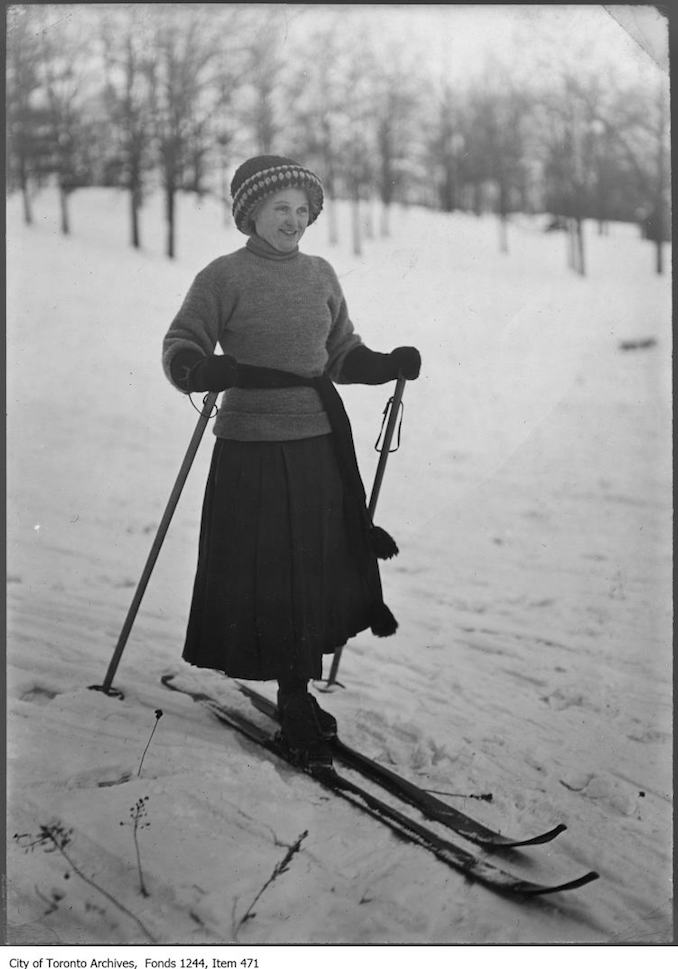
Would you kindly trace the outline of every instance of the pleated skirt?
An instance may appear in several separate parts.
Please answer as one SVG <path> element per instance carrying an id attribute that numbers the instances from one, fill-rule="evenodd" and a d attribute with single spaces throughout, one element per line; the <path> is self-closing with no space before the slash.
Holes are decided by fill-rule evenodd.
<path id="1" fill-rule="evenodd" d="M 322 655 L 330 653 L 369 625 L 371 597 L 364 573 L 348 545 L 344 491 L 330 434 L 301 440 L 278 442 L 246 442 L 216 439 L 202 510 L 198 560 L 183 657 L 191 665 L 221 670 L 235 678 L 269 680 L 291 675 L 312 679 L 322 678 Z"/>

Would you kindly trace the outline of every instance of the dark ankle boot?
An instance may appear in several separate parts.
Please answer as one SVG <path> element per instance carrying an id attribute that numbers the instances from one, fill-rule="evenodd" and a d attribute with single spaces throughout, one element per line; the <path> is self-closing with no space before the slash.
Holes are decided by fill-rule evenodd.
<path id="1" fill-rule="evenodd" d="M 314 707 L 315 711 L 323 736 L 326 740 L 330 741 L 337 737 L 338 726 L 335 717 L 321 708 L 315 696 L 309 693 L 309 697 Z"/>
<path id="2" fill-rule="evenodd" d="M 281 728 L 281 737 L 295 761 L 301 766 L 310 770 L 332 768 L 332 752 L 323 734 L 312 698 L 305 691 L 279 695 L 279 713 Z"/>
<path id="3" fill-rule="evenodd" d="M 315 696 L 307 693 L 316 715 L 322 735 L 324 739 L 330 741 L 336 738 L 338 729 L 337 722 L 334 716 L 321 708 Z M 300 690 L 296 690 L 289 692 L 284 692 L 283 688 L 279 687 L 277 698 L 277 704 L 279 712 L 286 698 L 298 692 L 306 692 L 305 688 Z"/>

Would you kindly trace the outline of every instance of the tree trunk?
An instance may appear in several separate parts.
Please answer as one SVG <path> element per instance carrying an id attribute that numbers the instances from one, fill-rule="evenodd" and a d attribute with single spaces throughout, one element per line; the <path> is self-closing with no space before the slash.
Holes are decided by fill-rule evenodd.
<path id="1" fill-rule="evenodd" d="M 140 206 L 139 202 L 140 194 L 138 186 L 135 184 L 130 187 L 130 206 L 131 228 L 131 243 L 132 247 L 138 249 L 141 247 L 140 240 L 139 215 L 139 210 Z"/>
<path id="2" fill-rule="evenodd" d="M 29 186 L 27 178 L 22 163 L 22 170 L 20 174 L 22 199 L 23 205 L 23 211 L 24 223 L 29 226 L 33 224 L 33 217 Z"/>
<path id="3" fill-rule="evenodd" d="M 174 185 L 170 182 L 165 188 L 166 233 L 166 254 L 168 258 L 175 259 L 175 199 L 176 191 Z"/>
<path id="4" fill-rule="evenodd" d="M 568 267 L 574 271 L 576 270 L 575 240 L 574 221 L 572 218 L 568 217 L 566 221 L 567 261 Z"/>
<path id="5" fill-rule="evenodd" d="M 504 253 L 508 253 L 508 231 L 507 233 L 508 220 L 506 214 L 501 214 L 500 212 L 499 219 L 500 252 Z"/>
<path id="6" fill-rule="evenodd" d="M 334 197 L 328 193 L 326 197 L 326 201 L 328 229 L 328 239 L 330 246 L 336 246 L 339 240 L 337 219 L 336 204 Z"/>
<path id="7" fill-rule="evenodd" d="M 64 186 L 60 184 L 59 189 L 60 210 L 61 220 L 61 231 L 63 235 L 70 235 L 70 223 L 68 207 L 68 193 Z"/>
<path id="8" fill-rule="evenodd" d="M 663 243 L 661 235 L 659 233 L 655 247 L 655 265 L 656 273 L 661 275 L 664 271 L 664 262 Z M 663 227 L 659 226 L 660 231 Z"/>
<path id="9" fill-rule="evenodd" d="M 364 214 L 364 226 L 365 238 L 370 240 L 374 239 L 373 212 L 373 203 L 371 199 L 366 202 Z"/>
<path id="10" fill-rule="evenodd" d="M 482 187 L 480 183 L 476 181 L 473 184 L 473 212 L 478 217 L 482 214 L 483 208 L 483 198 Z"/>
<path id="11" fill-rule="evenodd" d="M 390 236 L 390 216 L 391 208 L 390 204 L 383 204 L 381 212 L 380 229 L 380 234 L 382 238 L 386 238 Z"/>
<path id="12" fill-rule="evenodd" d="M 666 133 L 667 119 L 667 105 L 663 85 L 660 84 L 658 95 L 659 99 L 659 115 L 656 192 L 655 207 L 656 214 L 655 225 L 656 236 L 655 265 L 656 273 L 662 275 L 664 270 L 663 243 L 665 236 L 665 210 L 664 205 L 667 186 L 667 171 L 665 145 L 664 141 Z"/>
<path id="13" fill-rule="evenodd" d="M 586 275 L 584 244 L 583 222 L 581 218 L 577 217 L 574 221 L 575 227 L 576 265 L 576 270 L 579 275 L 584 276 Z"/>
<path id="14" fill-rule="evenodd" d="M 362 244 L 360 218 L 360 200 L 357 193 L 352 200 L 352 227 L 353 249 L 354 256 L 362 256 Z"/>
<path id="15" fill-rule="evenodd" d="M 453 212 L 457 206 L 457 198 L 455 170 L 451 159 L 446 159 L 445 166 L 445 172 L 441 194 L 442 198 L 442 207 L 444 212 Z"/>
<path id="16" fill-rule="evenodd" d="M 503 253 L 508 253 L 508 189 L 504 178 L 499 178 L 499 199 L 498 197 L 499 208 L 500 251 Z"/>

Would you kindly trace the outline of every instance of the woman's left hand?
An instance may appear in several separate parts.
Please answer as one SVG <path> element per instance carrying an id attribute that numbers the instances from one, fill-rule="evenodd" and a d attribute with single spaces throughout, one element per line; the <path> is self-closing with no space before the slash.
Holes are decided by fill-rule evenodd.
<path id="1" fill-rule="evenodd" d="M 421 355 L 415 347 L 403 346 L 393 349 L 389 355 L 397 372 L 396 376 L 402 376 L 408 380 L 414 380 L 419 376 L 421 365 Z"/>

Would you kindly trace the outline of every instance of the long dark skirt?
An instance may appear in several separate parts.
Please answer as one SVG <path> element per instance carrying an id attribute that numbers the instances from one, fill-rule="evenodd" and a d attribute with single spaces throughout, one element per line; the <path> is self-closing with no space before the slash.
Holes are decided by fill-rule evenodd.
<path id="1" fill-rule="evenodd" d="M 222 670 L 229 675 L 247 679 L 268 680 L 291 674 L 309 679 L 322 677 L 322 658 L 369 625 L 370 595 L 362 571 L 350 552 L 347 539 L 343 488 L 330 434 L 308 439 L 280 442 L 247 442 L 216 440 L 203 506 L 198 562 L 183 658 L 193 665 Z"/>

